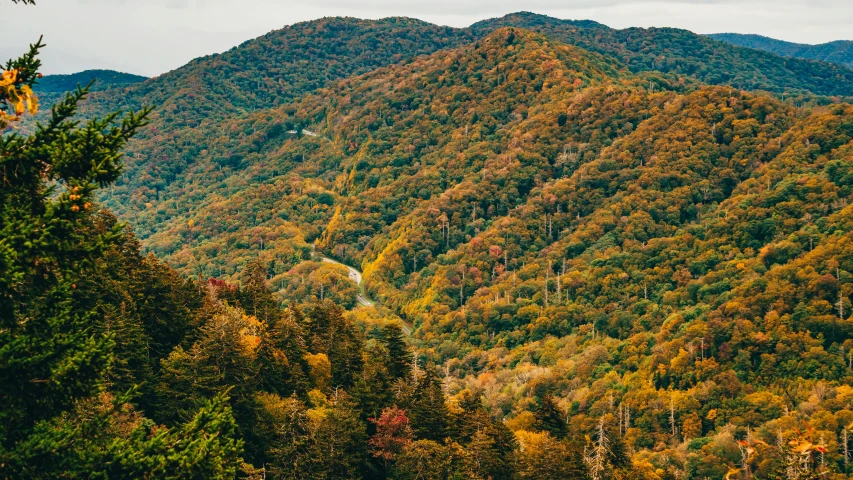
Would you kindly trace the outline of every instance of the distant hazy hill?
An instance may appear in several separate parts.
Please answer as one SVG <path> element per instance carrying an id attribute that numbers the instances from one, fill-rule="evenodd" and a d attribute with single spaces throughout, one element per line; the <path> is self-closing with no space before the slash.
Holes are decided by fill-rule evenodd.
<path id="1" fill-rule="evenodd" d="M 843 40 L 815 45 L 793 43 L 757 35 L 751 34 L 722 33 L 707 35 L 714 39 L 739 46 L 762 50 L 782 56 L 805 59 L 825 61 L 853 67 L 853 41 Z"/>
<path id="2" fill-rule="evenodd" d="M 505 26 L 524 28 L 588 50 L 613 56 L 625 63 L 633 72 L 656 71 L 689 76 L 712 85 L 729 85 L 748 90 L 765 90 L 777 92 L 785 90 L 802 90 L 821 95 L 836 95 L 849 96 L 853 91 L 853 71 L 847 68 L 825 63 L 783 57 L 765 52 L 744 49 L 684 30 L 671 28 L 631 28 L 618 30 L 590 21 L 569 21 L 526 12 L 522 12 L 473 24 L 471 28 L 481 35 Z"/>
<path id="3" fill-rule="evenodd" d="M 71 74 L 47 75 L 40 80 L 36 89 L 40 92 L 63 92 L 74 90 L 79 85 L 85 86 L 95 79 L 94 89 L 104 89 L 113 86 L 124 86 L 141 82 L 147 79 L 147 77 L 131 74 L 109 70 L 88 70 Z"/>
<path id="4" fill-rule="evenodd" d="M 79 85 L 84 87 L 94 80 L 90 88 L 90 92 L 99 92 L 117 88 L 123 91 L 125 87 L 131 86 L 147 80 L 147 77 L 110 70 L 100 70 L 94 69 L 71 74 L 45 75 L 36 86 L 35 90 L 38 95 L 42 105 L 52 105 L 62 98 L 68 92 L 75 90 Z M 116 94 L 111 97 L 117 100 L 121 98 L 121 94 Z"/>

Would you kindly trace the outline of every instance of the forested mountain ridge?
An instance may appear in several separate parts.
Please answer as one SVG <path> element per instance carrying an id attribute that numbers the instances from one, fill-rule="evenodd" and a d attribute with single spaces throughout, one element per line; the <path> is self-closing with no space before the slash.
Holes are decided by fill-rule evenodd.
<path id="1" fill-rule="evenodd" d="M 473 44 L 341 81 L 293 103 L 211 129 L 204 153 L 153 198 L 142 188 L 117 192 L 143 232 L 150 228 L 147 247 L 187 273 L 235 278 L 240 262 L 260 257 L 272 288 L 320 299 L 322 288 L 337 293 L 332 276 L 311 280 L 310 241 L 316 238 L 319 249 L 363 268 L 367 288 L 378 301 L 414 324 L 422 361 L 443 365 L 448 392 L 480 394 L 489 413 L 520 433 L 535 430 L 536 399 L 552 393 L 577 431 L 592 432 L 602 418 L 617 430 L 636 461 L 680 470 L 692 478 L 722 478 L 741 456 L 737 440 L 773 445 L 778 434 L 825 445 L 831 462 L 841 461 L 838 443 L 850 418 L 849 318 L 853 260 L 850 218 L 853 111 L 848 104 L 799 109 L 767 95 L 699 84 L 685 76 L 633 72 L 615 60 L 520 29 L 504 28 Z M 759 447 L 765 463 L 753 471 L 769 473 L 782 461 L 771 447 Z"/>
<path id="2" fill-rule="evenodd" d="M 850 96 L 853 91 L 849 85 L 853 72 L 848 67 L 792 58 L 780 58 L 773 54 L 728 45 L 686 30 L 671 28 L 629 28 L 621 30 L 613 29 L 591 22 L 561 20 L 541 15 L 523 12 L 473 24 L 471 29 L 477 32 L 489 32 L 502 26 L 513 26 L 538 32 L 560 41 L 617 58 L 635 72 L 656 71 L 690 76 L 710 85 L 730 85 L 744 90 L 793 91 L 805 91 L 820 95 Z"/>
<path id="3" fill-rule="evenodd" d="M 634 71 L 663 71 L 696 77 L 705 83 L 730 85 L 744 89 L 762 89 L 777 92 L 808 92 L 818 95 L 853 96 L 853 70 L 828 64 L 786 58 L 739 48 L 678 29 L 635 29 L 617 30 L 589 21 L 569 21 L 528 13 L 519 13 L 477 23 L 464 29 L 437 26 L 418 20 L 398 17 L 374 20 L 335 17 L 295 24 L 246 42 L 226 52 L 196 59 L 185 66 L 124 90 L 90 96 L 83 111 L 91 115 L 114 109 L 156 104 L 160 107 L 152 119 L 155 131 L 167 133 L 260 109 L 275 107 L 336 80 L 407 60 L 442 49 L 466 44 L 502 26 L 512 26 L 534 30 L 560 41 L 619 58 Z"/>
<path id="4" fill-rule="evenodd" d="M 138 107 L 144 104 L 160 105 L 152 118 L 152 127 L 130 146 L 134 154 L 127 161 L 126 178 L 133 179 L 129 185 L 119 181 L 118 189 L 131 189 L 135 197 L 144 204 L 155 198 L 160 190 L 181 175 L 185 167 L 198 159 L 208 138 L 225 119 L 243 116 L 255 109 L 273 107 L 338 79 L 455 45 L 466 43 L 500 25 L 531 26 L 546 35 L 621 58 L 635 71 L 662 69 L 676 75 L 697 76 L 711 83 L 732 83 L 738 87 L 823 91 L 827 88 L 840 95 L 853 82 L 839 81 L 840 90 L 826 85 L 829 77 L 844 80 L 847 70 L 816 63 L 791 61 L 798 68 L 788 69 L 788 60 L 719 43 L 683 31 L 638 29 L 619 31 L 588 21 L 566 21 L 538 15 L 521 13 L 476 24 L 469 29 L 438 27 L 415 20 L 395 18 L 373 21 L 333 18 L 301 23 L 250 41 L 223 54 L 195 60 L 185 67 L 126 90 L 94 94 L 83 111 L 91 114 L 120 107 Z M 103 198 L 124 219 L 125 208 L 134 208 L 123 200 Z M 151 149 L 141 147 L 142 143 L 165 145 L 157 156 L 150 154 Z M 138 230 L 144 242 L 150 233 L 149 229 Z M 803 78 L 819 80 L 810 86 L 801 83 Z M 677 46 L 674 57 L 666 54 L 672 46 Z M 725 79 L 712 72 L 728 72 Z"/>
<path id="5" fill-rule="evenodd" d="M 39 80 L 34 90 L 39 96 L 40 101 L 47 105 L 51 105 L 63 98 L 67 93 L 75 91 L 78 87 L 90 86 L 90 91 L 97 92 L 112 89 L 124 89 L 131 85 L 145 81 L 147 77 L 110 70 L 88 70 L 71 74 L 60 74 L 46 75 Z"/>
<path id="6" fill-rule="evenodd" d="M 76 89 L 78 85 L 86 86 L 94 80 L 95 82 L 95 89 L 102 88 L 139 83 L 146 80 L 147 77 L 109 70 L 88 70 L 72 74 L 59 74 L 47 75 L 39 80 L 35 90 L 37 93 L 42 94 L 49 92 L 54 93 L 62 93 L 72 91 Z"/>
<path id="7" fill-rule="evenodd" d="M 281 94 L 281 105 L 173 128 L 195 115 L 178 98 L 187 91 L 163 89 L 167 105 L 146 136 L 129 145 L 130 163 L 122 174 L 118 153 L 149 113 L 82 125 L 72 122 L 77 96 L 50 112 L 54 122 L 26 137 L 14 131 L 0 138 L 0 267 L 2 418 L 0 429 L 0 476 L 66 476 L 216 478 L 459 478 L 500 479 L 847 478 L 853 410 L 853 330 L 850 319 L 853 278 L 853 106 L 838 101 L 800 107 L 763 93 L 701 83 L 678 69 L 645 72 L 642 55 L 616 58 L 517 27 L 504 27 L 467 43 L 331 82 L 309 94 Z M 31 97 L 37 64 L 32 54 L 2 76 L 3 121 L 37 109 Z M 355 289 L 341 267 L 312 261 L 313 249 L 361 267 L 368 290 L 381 306 L 352 309 Z M 140 253 L 140 242 L 110 214 L 93 209 L 94 190 L 125 176 L 104 198 L 138 231 L 146 248 L 180 270 Z M 411 354 L 398 317 L 413 323 Z M 599 24 L 564 22 L 560 28 L 600 29 Z M 519 21 L 548 22 L 548 18 L 519 15 Z"/>
<path id="8" fill-rule="evenodd" d="M 853 41 L 847 40 L 841 40 L 815 45 L 794 43 L 775 39 L 759 35 L 727 33 L 709 34 L 708 37 L 735 45 L 767 51 L 777 55 L 835 63 L 849 67 L 853 67 Z"/>
<path id="9" fill-rule="evenodd" d="M 297 24 L 253 40 L 220 55 L 199 58 L 184 67 L 126 89 L 93 93 L 83 108 L 84 115 L 93 115 L 118 108 L 136 108 L 150 103 L 159 107 L 152 115 L 151 126 L 131 143 L 123 179 L 114 188 L 119 197 L 102 196 L 102 200 L 123 219 L 134 217 L 141 205 L 154 204 L 164 188 L 183 176 L 185 169 L 201 158 L 212 135 L 222 135 L 229 119 L 243 117 L 258 109 L 273 108 L 340 79 L 444 49 L 468 43 L 502 25 L 530 26 L 545 36 L 619 58 L 635 72 L 663 70 L 688 81 L 695 76 L 709 83 L 731 84 L 743 88 L 764 88 L 770 90 L 846 95 L 853 82 L 846 80 L 853 71 L 832 65 L 788 59 L 727 45 L 680 30 L 616 30 L 588 21 L 566 21 L 523 12 L 476 24 L 467 29 L 440 27 L 413 19 L 393 18 L 374 21 L 345 18 L 329 18 Z M 161 230 L 156 222 L 136 226 L 144 245 L 149 235 Z M 246 258 L 240 258 L 234 265 L 243 265 Z M 297 126 L 292 120 L 285 132 Z"/>

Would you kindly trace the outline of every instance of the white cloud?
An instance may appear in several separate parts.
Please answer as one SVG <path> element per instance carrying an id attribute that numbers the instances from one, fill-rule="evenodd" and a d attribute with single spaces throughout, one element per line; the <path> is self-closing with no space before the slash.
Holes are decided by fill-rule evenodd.
<path id="1" fill-rule="evenodd" d="M 180 66 L 195 57 L 226 50 L 246 40 L 295 22 L 326 16 L 344 15 L 371 18 L 401 15 L 416 17 L 435 23 L 463 27 L 482 19 L 522 10 L 533 11 L 562 18 L 595 20 L 616 28 L 662 26 L 685 28 L 701 33 L 729 32 L 756 33 L 797 42 L 816 43 L 853 37 L 853 5 L 847 0 L 542 0 L 361 0 L 313 0 L 309 2 L 289 0 L 148 0 L 40 0 L 35 7 L 16 6 L 0 0 L 0 12 L 3 36 L 0 52 L 22 50 L 41 33 L 52 48 L 67 61 L 45 63 L 45 72 L 60 73 L 111 65 L 136 73 L 155 75 Z"/>

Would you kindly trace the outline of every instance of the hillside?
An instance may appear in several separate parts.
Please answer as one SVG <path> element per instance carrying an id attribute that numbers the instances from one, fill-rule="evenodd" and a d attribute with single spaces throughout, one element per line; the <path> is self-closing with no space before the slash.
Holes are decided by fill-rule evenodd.
<path id="1" fill-rule="evenodd" d="M 47 75 L 39 80 L 36 88 L 36 92 L 42 94 L 48 92 L 61 93 L 70 91 L 76 89 L 78 85 L 87 86 L 90 82 L 95 81 L 94 89 L 101 89 L 118 86 L 125 86 L 145 81 L 147 78 L 142 76 L 109 70 L 87 70 L 73 74 L 65 74 Z"/>
<path id="2" fill-rule="evenodd" d="M 148 78 L 142 76 L 109 70 L 86 70 L 79 73 L 47 75 L 40 79 L 34 89 L 43 103 L 49 105 L 56 103 L 67 93 L 75 90 L 80 86 L 85 87 L 91 83 L 90 92 L 101 92 L 112 89 L 123 89 L 129 86 L 143 82 Z"/>
<path id="3" fill-rule="evenodd" d="M 135 218 L 142 206 L 170 196 L 161 192 L 184 174 L 185 170 L 203 157 L 209 138 L 222 133 L 231 119 L 243 117 L 253 111 L 273 108 L 337 80 L 467 42 L 502 25 L 529 26 L 549 36 L 621 59 L 634 72 L 663 70 L 689 84 L 693 76 L 712 84 L 731 84 L 744 88 L 766 88 L 773 91 L 802 90 L 846 95 L 853 82 L 845 80 L 849 70 L 821 63 L 792 60 L 731 46 L 683 31 L 630 29 L 619 31 L 588 21 L 575 22 L 522 13 L 475 24 L 469 29 L 451 29 L 409 19 L 393 18 L 375 21 L 331 18 L 297 24 L 246 43 L 222 54 L 198 59 L 177 70 L 129 88 L 92 94 L 82 112 L 89 116 L 120 108 L 158 105 L 150 127 L 131 146 L 132 155 L 126 163 L 126 177 L 115 186 L 116 197 L 103 197 L 104 202 L 125 219 Z M 157 223 L 134 222 L 144 243 L 154 232 L 163 231 Z M 300 115 L 291 115 L 283 131 L 299 130 Z M 220 159 L 220 163 L 240 162 L 229 154 L 230 160 Z"/>
<path id="4" fill-rule="evenodd" d="M 788 42 L 757 35 L 726 33 L 707 35 L 711 38 L 738 46 L 767 51 L 782 56 L 835 63 L 849 67 L 853 67 L 853 41 L 842 40 L 815 45 L 803 44 Z"/>
<path id="5" fill-rule="evenodd" d="M 127 107 L 139 108 L 145 104 L 160 107 L 153 120 L 158 131 L 192 128 L 213 118 L 232 117 L 259 109 L 275 107 L 336 80 L 412 59 L 417 56 L 468 43 L 500 27 L 511 26 L 533 30 L 560 41 L 612 56 L 627 64 L 633 72 L 656 71 L 691 76 L 705 83 L 781 92 L 808 92 L 818 95 L 853 96 L 853 70 L 824 63 L 782 58 L 773 55 L 735 47 L 684 30 L 668 29 L 636 29 L 617 30 L 589 21 L 570 21 L 527 13 L 519 13 L 477 23 L 466 29 L 443 27 L 408 18 L 388 18 L 374 21 L 339 17 L 299 23 L 249 41 L 226 52 L 197 59 L 178 69 L 124 90 L 91 96 L 85 111 L 90 115 Z"/>
<path id="6" fill-rule="evenodd" d="M 362 268 L 369 293 L 392 312 L 413 323 L 422 361 L 443 366 L 449 394 L 481 394 L 488 412 L 515 430 L 533 430 L 537 399 L 552 393 L 576 430 L 591 433 L 600 419 L 608 417 L 637 461 L 686 472 L 690 478 L 720 478 L 742 457 L 736 438 L 773 445 L 780 430 L 789 439 L 811 426 L 807 438 L 835 445 L 828 455 L 836 463 L 841 427 L 850 423 L 850 300 L 853 265 L 851 154 L 853 150 L 853 107 L 844 104 L 801 110 L 766 95 L 704 85 L 673 75 L 639 73 L 608 57 L 520 29 L 506 28 L 468 45 L 336 82 L 298 101 L 164 140 L 143 141 L 132 148 L 152 159 L 179 158 L 182 162 L 148 162 L 144 176 L 129 176 L 111 192 L 111 207 L 132 221 L 147 248 L 185 273 L 236 280 L 243 264 L 259 257 L 275 290 L 319 297 L 317 282 L 300 286 L 318 267 L 307 262 L 314 239 L 319 250 Z M 769 473 L 779 462 L 768 449 L 755 472 Z M 191 145 L 194 153 L 176 157 L 177 145 Z M 165 178 L 161 171 L 177 163 L 178 171 Z"/>
<path id="7" fill-rule="evenodd" d="M 101 200 L 123 219 L 134 219 L 134 226 L 144 245 L 149 246 L 148 237 L 167 228 L 158 221 L 139 220 L 138 213 L 148 204 L 172 198 L 173 194 L 164 192 L 174 181 L 181 185 L 206 179 L 185 178 L 188 169 L 212 150 L 207 145 L 215 135 L 236 136 L 234 119 L 243 118 L 255 111 L 275 108 L 336 81 L 393 64 L 405 63 L 419 56 L 471 42 L 504 24 L 533 28 L 548 37 L 619 59 L 634 73 L 662 71 L 677 81 L 689 84 L 696 79 L 712 84 L 730 84 L 740 88 L 842 95 L 853 94 L 853 71 L 835 65 L 789 59 L 724 44 L 682 30 L 616 30 L 588 21 L 567 21 L 523 13 L 479 23 L 468 29 L 453 29 L 406 18 L 392 18 L 374 21 L 345 18 L 329 18 L 297 24 L 255 39 L 224 53 L 194 60 L 184 67 L 133 86 L 92 94 L 81 111 L 86 116 L 98 115 L 119 108 L 139 108 L 144 105 L 158 105 L 149 126 L 131 145 L 124 176 L 112 191 L 116 196 L 103 196 Z M 313 120 L 298 113 L 281 126 L 284 132 L 301 130 L 301 122 Z M 240 166 L 241 159 L 226 151 L 218 161 L 221 166 Z M 243 265 L 246 258 L 239 258 L 234 265 Z M 228 191 L 239 187 L 221 185 Z M 317 234 L 317 226 L 308 236 Z"/>
<path id="8" fill-rule="evenodd" d="M 853 77 L 853 70 L 825 63 L 795 59 L 785 59 L 769 53 L 734 47 L 685 30 L 670 28 L 631 28 L 620 30 L 608 28 L 592 22 L 568 21 L 525 12 L 473 24 L 471 28 L 474 32 L 488 32 L 503 26 L 513 26 L 538 32 L 558 40 L 600 53 L 610 55 L 625 63 L 633 72 L 654 71 L 690 76 L 710 85 L 728 85 L 747 90 L 766 90 L 776 92 L 791 90 L 807 91 L 819 95 L 851 96 L 850 81 Z"/>
<path id="9" fill-rule="evenodd" d="M 49 113 L 52 120 L 29 134 L 15 126 L 36 109 L 29 87 L 39 79 L 33 51 L 2 72 L 0 158 L 0 384 L 0 477 L 206 478 L 533 479 L 848 479 L 853 406 L 853 106 L 833 97 L 803 104 L 789 96 L 843 91 L 849 70 L 825 63 L 787 59 L 670 29 L 613 30 L 593 22 L 574 22 L 521 13 L 458 30 L 406 19 L 326 19 L 296 25 L 142 83 L 94 92 L 82 118 L 114 108 L 162 102 L 143 135 L 148 109 L 120 121 L 76 122 L 74 95 Z"/>

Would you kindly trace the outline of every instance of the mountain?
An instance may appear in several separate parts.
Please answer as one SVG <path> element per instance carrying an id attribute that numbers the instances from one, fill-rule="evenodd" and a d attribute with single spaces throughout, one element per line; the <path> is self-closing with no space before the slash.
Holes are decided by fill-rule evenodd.
<path id="1" fill-rule="evenodd" d="M 84 87 L 92 83 L 89 91 L 98 92 L 113 89 L 123 89 L 131 85 L 140 83 L 148 79 L 142 76 L 109 70 L 86 70 L 79 73 L 47 75 L 40 79 L 34 90 L 43 104 L 51 105 L 57 102 L 69 92 L 76 90 L 79 86 Z"/>
<path id="2" fill-rule="evenodd" d="M 36 92 L 42 94 L 48 92 L 67 92 L 76 89 L 78 85 L 85 86 L 94 81 L 94 89 L 104 89 L 119 86 L 125 86 L 142 82 L 148 78 L 142 76 L 109 70 L 87 70 L 78 73 L 68 74 L 47 75 L 40 79 L 36 88 Z"/>
<path id="3" fill-rule="evenodd" d="M 849 67 L 853 67 L 853 41 L 846 40 L 830 42 L 816 45 L 802 44 L 783 41 L 758 35 L 748 34 L 722 33 L 707 35 L 711 38 L 735 45 L 769 52 L 782 56 L 835 63 Z"/>
<path id="4" fill-rule="evenodd" d="M 382 305 L 412 324 L 422 360 L 444 366 L 448 392 L 479 392 L 490 414 L 519 429 L 532 428 L 533 398 L 551 392 L 579 430 L 591 431 L 603 415 L 622 424 L 626 446 L 644 458 L 674 457 L 690 478 L 722 478 L 739 450 L 731 440 L 749 431 L 771 446 L 790 409 L 811 426 L 841 413 L 848 400 L 831 403 L 826 395 L 844 395 L 851 378 L 845 357 L 853 331 L 847 318 L 853 269 L 853 173 L 848 160 L 853 150 L 853 107 L 845 104 L 801 109 L 764 94 L 700 84 L 651 72 L 636 73 L 615 59 L 518 28 L 503 28 L 474 43 L 339 81 L 297 101 L 197 131 L 201 136 L 141 144 L 157 159 L 176 144 L 200 144 L 199 151 L 169 183 L 134 178 L 115 188 L 116 207 L 144 234 L 147 248 L 185 273 L 236 279 L 242 262 L 257 258 L 266 266 L 270 287 L 297 282 L 316 238 L 316 249 L 362 268 L 368 292 Z M 837 438 L 834 427 L 816 427 L 824 438 Z M 836 393 L 815 397 L 822 387 Z"/>
<path id="5" fill-rule="evenodd" d="M 684 30 L 670 29 L 613 29 L 594 22 L 562 20 L 530 13 L 518 13 L 477 23 L 466 29 L 443 27 L 408 18 L 389 18 L 378 20 L 364 20 L 337 17 L 299 23 L 246 42 L 226 52 L 197 59 L 183 67 L 122 91 L 95 96 L 90 100 L 91 112 L 98 113 L 118 107 L 139 108 L 144 105 L 157 105 L 169 115 L 155 116 L 155 123 L 170 122 L 158 127 L 167 129 L 191 127 L 213 118 L 231 117 L 260 109 L 274 107 L 342 78 L 412 59 L 417 56 L 468 43 L 500 27 L 511 26 L 532 30 L 560 41 L 618 58 L 635 72 L 654 71 L 688 76 L 710 84 L 730 85 L 743 89 L 760 89 L 777 92 L 808 92 L 818 95 L 853 96 L 853 70 L 829 64 L 786 58 L 727 45 Z"/>
<path id="6" fill-rule="evenodd" d="M 278 107 L 344 78 L 412 60 L 423 55 L 469 43 L 503 25 L 528 27 L 553 40 L 574 45 L 620 60 L 632 73 L 661 72 L 673 78 L 667 80 L 689 84 L 698 80 L 707 83 L 790 92 L 853 95 L 853 71 L 840 66 L 781 57 L 725 44 L 678 29 L 639 29 L 615 30 L 590 21 L 566 21 L 522 12 L 476 24 L 467 29 L 454 29 L 407 18 L 391 18 L 373 21 L 348 18 L 329 18 L 293 25 L 248 42 L 225 53 L 197 59 L 182 68 L 128 87 L 93 93 L 82 110 L 83 115 L 89 117 L 118 109 L 157 105 L 150 127 L 132 143 L 124 177 L 102 201 L 124 219 L 134 219 L 134 227 L 147 247 L 149 236 L 166 231 L 158 220 L 141 221 L 140 210 L 172 195 L 163 191 L 180 178 L 178 185 L 203 180 L 186 177 L 185 170 L 205 156 L 213 135 L 235 136 L 237 132 L 223 131 L 232 119 L 243 118 L 253 112 Z M 296 130 L 297 123 L 312 120 L 293 114 L 283 131 Z M 227 152 L 220 165 L 241 165 L 238 157 Z"/>
<path id="7" fill-rule="evenodd" d="M 853 421 L 853 325 L 850 321 L 853 268 L 853 106 L 834 97 L 804 104 L 725 83 L 843 87 L 844 67 L 778 57 L 673 30 L 613 30 L 591 22 L 567 22 L 520 13 L 461 31 L 398 18 L 375 22 L 329 19 L 304 24 L 129 88 L 94 93 L 87 114 L 115 103 L 118 90 L 131 106 L 160 98 L 164 102 L 145 135 L 129 144 L 126 169 L 101 200 L 141 238 L 125 232 L 86 276 L 87 235 L 75 231 L 63 290 L 31 299 L 35 315 L 57 303 L 60 317 L 79 303 L 116 359 L 105 357 L 102 395 L 39 429 L 41 436 L 104 430 L 136 440 L 165 438 L 158 431 L 181 428 L 204 439 L 240 440 L 228 449 L 232 476 L 291 478 L 724 478 L 847 477 L 847 428 Z M 8 207 L 8 215 L 87 216 L 95 240 L 115 236 L 114 221 L 106 212 L 96 215 L 74 187 L 58 194 L 74 206 L 62 209 Z M 5 248 L 7 261 L 32 274 L 7 285 L 40 285 L 57 261 L 53 248 L 26 264 L 15 255 L 33 247 L 23 240 Z M 322 259 L 325 254 L 362 271 L 363 289 L 378 305 L 341 311 L 356 304 L 352 271 Z M 124 450 L 100 434 L 98 448 L 60 453 L 59 458 L 112 458 Z M 268 55 L 292 55 L 271 75 L 263 46 L 283 37 L 304 46 L 302 53 L 279 47 Z M 400 57 L 379 51 L 376 41 L 397 45 L 407 38 L 420 54 Z M 49 201 L 51 176 L 28 172 Z M 725 82 L 701 63 L 734 68 Z M 198 426 L 209 416 L 224 427 L 211 434 Z M 40 240 L 42 223 L 33 221 L 24 233 Z M 29 359 L 34 344 L 20 341 L 19 358 Z M 263 88 L 265 75 L 293 80 Z M 24 316 L 7 330 L 36 327 Z M 20 390 L 44 387 L 35 375 Z M 16 156 L 26 166 L 42 152 Z M 141 384 L 137 397 L 119 396 Z"/>
<path id="8" fill-rule="evenodd" d="M 242 117 L 254 111 L 279 106 L 341 79 L 392 64 L 404 63 L 422 55 L 470 42 L 503 24 L 531 27 L 546 36 L 620 59 L 634 72 L 662 70 L 688 84 L 696 77 L 708 83 L 777 90 L 809 90 L 821 93 L 850 94 L 853 83 L 846 80 L 853 71 L 823 63 L 794 60 L 732 46 L 681 30 L 641 29 L 616 30 L 588 21 L 565 21 L 539 15 L 520 13 L 476 24 L 468 29 L 453 29 L 411 19 L 393 18 L 374 21 L 345 18 L 329 18 L 297 24 L 253 40 L 222 54 L 198 59 L 182 68 L 130 87 L 92 94 L 83 114 L 94 115 L 122 108 L 158 105 L 150 128 L 131 145 L 132 157 L 128 159 L 125 178 L 113 189 L 117 196 L 103 199 L 122 218 L 135 218 L 141 208 L 163 196 L 162 191 L 182 175 L 187 167 L 199 160 L 211 135 L 218 135 L 229 119 Z M 162 232 L 159 223 L 139 223 L 134 224 L 144 243 L 153 233 Z M 284 130 L 293 130 L 300 118 L 292 118 Z"/>
<path id="9" fill-rule="evenodd" d="M 741 89 L 774 91 L 799 90 L 821 95 L 851 96 L 849 80 L 853 77 L 853 71 L 845 67 L 805 60 L 780 58 L 772 54 L 731 46 L 685 30 L 669 28 L 630 28 L 621 30 L 613 29 L 591 22 L 562 20 L 525 12 L 473 24 L 471 28 L 476 32 L 487 32 L 502 26 L 513 26 L 538 32 L 558 40 L 600 53 L 610 55 L 622 61 L 634 72 L 655 71 L 690 76 L 710 85 L 731 85 Z"/>
<path id="10" fill-rule="evenodd" d="M 185 66 L 119 92 L 91 96 L 89 110 L 93 113 L 124 106 L 139 108 L 146 104 L 159 106 L 153 121 L 158 130 L 176 130 L 277 106 L 336 80 L 407 60 L 451 46 L 458 45 L 464 36 L 457 30 L 407 18 L 390 18 L 376 21 L 347 18 L 326 18 L 315 21 L 299 23 L 252 40 L 225 52 L 193 60 Z"/>

